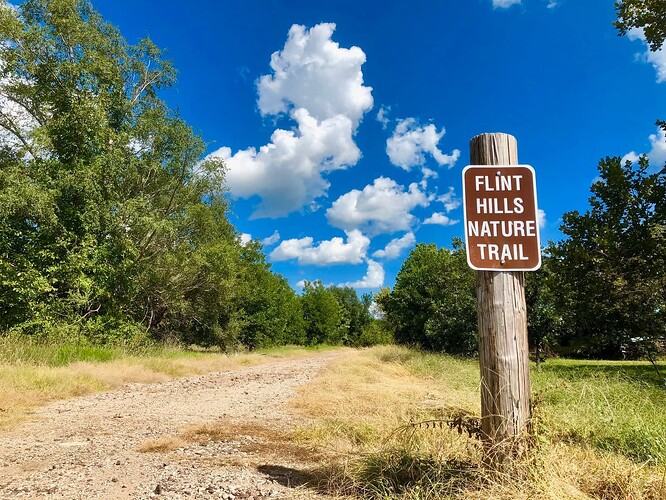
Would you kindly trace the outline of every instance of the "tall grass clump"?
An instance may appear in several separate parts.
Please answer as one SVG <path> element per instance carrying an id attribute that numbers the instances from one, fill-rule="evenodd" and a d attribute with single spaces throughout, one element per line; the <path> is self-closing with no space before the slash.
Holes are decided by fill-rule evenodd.
<path id="1" fill-rule="evenodd" d="M 551 439 L 574 443 L 624 455 L 635 462 L 656 465 L 666 465 L 666 387 L 648 362 L 586 361 L 557 360 L 549 361 L 533 374 L 536 395 L 542 406 L 543 430 Z"/>
<path id="2" fill-rule="evenodd" d="M 534 445 L 530 452 L 502 470 L 494 470 L 481 466 L 484 451 L 477 436 L 479 412 L 479 361 L 416 351 L 398 347 L 377 347 L 366 351 L 346 354 L 328 368 L 294 400 L 295 407 L 312 419 L 312 423 L 298 430 L 297 437 L 301 443 L 327 451 L 327 460 L 315 472 L 328 492 L 375 499 L 504 498 L 508 499 L 617 498 L 648 499 L 666 498 L 666 464 L 663 453 L 663 440 L 666 433 L 666 400 L 663 388 L 656 383 L 641 365 L 607 363 L 585 368 L 581 362 L 549 361 L 541 371 L 533 371 L 533 385 L 536 396 Z"/>

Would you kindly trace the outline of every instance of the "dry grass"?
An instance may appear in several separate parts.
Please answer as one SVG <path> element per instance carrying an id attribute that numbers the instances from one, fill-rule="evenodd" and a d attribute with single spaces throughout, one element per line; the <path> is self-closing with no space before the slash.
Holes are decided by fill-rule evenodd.
<path id="1" fill-rule="evenodd" d="M 25 420 L 35 408 L 56 400 L 65 399 L 117 388 L 128 383 L 152 383 L 165 381 L 177 377 L 190 376 L 221 371 L 227 371 L 285 358 L 294 358 L 312 355 L 312 351 L 296 348 L 280 348 L 261 353 L 243 354 L 197 353 L 171 350 L 136 356 L 124 355 L 110 361 L 81 361 L 61 366 L 50 366 L 35 360 L 13 359 L 0 361 L 0 431 L 10 428 Z"/>
<path id="2" fill-rule="evenodd" d="M 201 425 L 187 426 L 175 436 L 164 437 L 144 442 L 136 450 L 140 452 L 153 452 L 166 453 L 195 445 L 205 446 L 211 443 L 226 442 L 235 444 L 239 450 L 246 454 L 245 463 L 257 466 L 273 461 L 278 463 L 305 466 L 314 462 L 319 462 L 323 457 L 322 453 L 303 444 L 299 444 L 292 432 L 286 430 L 251 422 L 240 423 L 222 419 L 218 421 Z M 254 463 L 255 456 L 260 462 Z"/>
<path id="3" fill-rule="evenodd" d="M 165 437 L 154 440 L 150 440 L 143 443 L 136 450 L 143 453 L 163 453 L 179 449 L 180 448 L 185 448 L 189 443 L 178 436 L 172 437 Z"/>
<path id="4" fill-rule="evenodd" d="M 482 499 L 625 499 L 647 500 L 666 499 L 666 468 L 633 461 L 627 456 L 593 447 L 593 442 L 570 443 L 558 438 L 559 433 L 544 432 L 537 435 L 534 450 L 524 459 L 501 471 L 491 471 L 480 466 L 482 455 L 480 443 L 461 429 L 428 425 L 410 425 L 424 420 L 449 421 L 454 415 L 479 416 L 477 362 L 418 354 L 396 347 L 382 347 L 349 354 L 338 359 L 323 372 L 320 377 L 303 389 L 293 403 L 294 407 L 312 420 L 311 424 L 298 430 L 295 436 L 299 443 L 324 450 L 328 458 L 313 473 L 326 478 L 329 491 L 361 498 L 394 498 L 420 500 L 447 498 Z"/>
<path id="5" fill-rule="evenodd" d="M 331 444 L 335 452 L 356 453 L 360 447 L 366 451 L 369 444 L 382 445 L 382 440 L 409 423 L 433 419 L 445 419 L 453 413 L 477 414 L 479 410 L 478 398 L 464 387 L 469 383 L 469 374 L 464 372 L 451 373 L 452 378 L 459 378 L 458 383 L 452 383 L 446 388 L 434 380 L 416 375 L 405 366 L 393 359 L 403 350 L 393 347 L 379 347 L 371 350 L 352 352 L 338 358 L 323 371 L 316 381 L 301 389 L 298 396 L 292 400 L 293 407 L 309 417 L 317 419 L 315 424 L 298 432 L 304 437 L 314 437 Z"/>

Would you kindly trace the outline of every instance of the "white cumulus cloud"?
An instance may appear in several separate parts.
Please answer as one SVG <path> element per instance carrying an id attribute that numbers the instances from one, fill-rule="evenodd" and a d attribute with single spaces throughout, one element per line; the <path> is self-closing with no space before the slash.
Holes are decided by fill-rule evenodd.
<path id="1" fill-rule="evenodd" d="M 637 55 L 638 59 L 651 64 L 655 70 L 657 83 L 661 83 L 666 81 L 666 53 L 663 44 L 661 48 L 656 51 L 651 51 L 647 44 L 643 28 L 633 28 L 626 33 L 630 40 L 640 40 L 645 46 L 645 51 Z"/>
<path id="2" fill-rule="evenodd" d="M 271 236 L 265 238 L 261 241 L 264 246 L 269 246 L 273 245 L 279 241 L 280 241 L 280 235 L 278 230 L 275 230 Z"/>
<path id="3" fill-rule="evenodd" d="M 226 183 L 232 194 L 242 198 L 250 198 L 257 195 L 262 199 L 253 214 L 253 218 L 285 216 L 313 202 L 317 198 L 326 194 L 329 184 L 322 175 L 328 172 L 348 168 L 359 160 L 360 152 L 352 138 L 352 121 L 341 114 L 320 122 L 311 116 L 306 109 L 300 108 L 290 113 L 298 125 L 297 131 L 277 129 L 271 136 L 271 142 L 258 150 L 251 148 L 232 154 L 230 149 L 224 146 L 209 156 L 220 158 L 225 162 L 227 168 Z"/>
<path id="4" fill-rule="evenodd" d="M 520 5 L 522 2 L 522 0 L 492 0 L 492 4 L 495 9 L 500 8 L 508 8 L 514 5 Z"/>
<path id="5" fill-rule="evenodd" d="M 461 206 L 462 200 L 456 197 L 454 188 L 449 186 L 449 190 L 445 194 L 438 197 L 437 201 L 443 204 L 447 214 L 454 210 Z"/>
<path id="6" fill-rule="evenodd" d="M 384 258 L 388 260 L 397 258 L 404 250 L 413 246 L 416 242 L 415 235 L 410 231 L 400 238 L 393 239 L 388 243 L 384 249 L 375 251 L 372 257 L 379 258 Z"/>
<path id="7" fill-rule="evenodd" d="M 650 134 L 649 138 L 650 144 L 650 150 L 646 153 L 652 168 L 662 168 L 666 162 L 666 134 L 663 129 L 659 128 L 655 134 Z M 632 162 L 637 162 L 640 156 L 637 152 L 633 151 L 624 156 L 622 159 L 622 163 L 628 160 Z"/>
<path id="8" fill-rule="evenodd" d="M 31 82 L 13 74 L 0 78 L 0 145 L 9 147 L 13 150 L 23 149 L 23 153 L 30 155 L 36 150 L 33 134 L 39 124 L 25 104 L 25 100 L 17 98 L 16 93 L 12 91 L 12 86 L 23 85 L 30 86 Z M 0 0 L 0 8 L 10 9 L 15 12 L 16 7 L 10 4 L 5 4 Z M 5 69 L 6 63 L 0 58 L 0 69 Z"/>
<path id="9" fill-rule="evenodd" d="M 365 53 L 359 47 L 343 48 L 331 39 L 336 26 L 332 23 L 321 23 L 308 30 L 302 25 L 293 25 L 289 31 L 288 38 L 282 50 L 272 54 L 270 63 L 272 74 L 262 76 L 258 82 L 258 107 L 263 115 L 273 115 L 287 112 L 291 107 L 307 109 L 313 117 L 322 120 L 339 115 L 347 116 L 356 127 L 365 112 L 373 107 L 372 88 L 364 85 L 361 67 L 366 61 Z"/>
<path id="10" fill-rule="evenodd" d="M 350 168 L 362 157 L 353 137 L 361 118 L 373 106 L 372 87 L 364 86 L 361 67 L 365 60 L 365 53 L 359 47 L 343 48 L 331 39 L 335 28 L 335 24 L 319 24 L 309 30 L 299 25 L 292 25 L 283 49 L 274 53 L 271 58 L 271 73 L 263 76 L 257 82 L 259 111 L 265 116 L 287 114 L 297 125 L 292 130 L 278 129 L 273 132 L 269 143 L 257 149 L 252 147 L 233 153 L 229 147 L 222 147 L 210 155 L 225 161 L 227 169 L 226 183 L 233 196 L 248 199 L 258 196 L 260 200 L 251 217 L 281 217 L 307 206 L 316 206 L 316 199 L 326 195 L 330 183 L 324 178 L 329 171 Z"/>
<path id="11" fill-rule="evenodd" d="M 546 216 L 546 212 L 542 209 L 537 209 L 537 219 L 538 227 L 542 229 L 546 227 L 547 221 Z"/>
<path id="12" fill-rule="evenodd" d="M 449 226 L 457 224 L 460 220 L 453 220 L 443 213 L 439 212 L 435 212 L 428 218 L 423 221 L 423 224 Z"/>
<path id="13" fill-rule="evenodd" d="M 410 184 L 407 190 L 390 178 L 380 177 L 375 179 L 372 185 L 367 185 L 361 190 L 354 189 L 338 198 L 326 212 L 327 220 L 331 225 L 345 230 L 360 229 L 370 235 L 387 234 L 399 231 L 406 231 L 410 229 L 416 219 L 410 212 L 418 206 L 424 207 L 428 206 L 431 200 L 429 196 L 421 190 L 417 183 Z"/>
<path id="14" fill-rule="evenodd" d="M 38 125 L 37 121 L 23 107 L 8 97 L 3 88 L 7 81 L 3 79 L 0 82 L 0 145 L 7 146 L 14 150 L 24 148 L 34 151 L 34 147 L 32 134 L 34 130 Z"/>
<path id="15" fill-rule="evenodd" d="M 386 129 L 390 121 L 387 116 L 389 114 L 391 107 L 382 105 L 379 110 L 376 116 L 376 120 L 381 124 L 383 129 Z"/>
<path id="16" fill-rule="evenodd" d="M 438 147 L 439 140 L 445 135 L 444 127 L 438 132 L 434 123 L 423 126 L 419 125 L 415 118 L 407 118 L 398 121 L 392 136 L 386 141 L 386 152 L 391 163 L 408 171 L 413 167 L 425 165 L 426 161 L 425 155 L 428 154 L 441 166 L 453 167 L 460 156 L 460 152 L 457 148 L 450 154 L 443 153 Z"/>
<path id="17" fill-rule="evenodd" d="M 243 247 L 244 246 L 248 244 L 252 239 L 252 235 L 247 233 L 241 233 L 240 237 L 239 235 L 240 243 Z"/>
<path id="18" fill-rule="evenodd" d="M 322 265 L 339 264 L 358 264 L 364 261 L 370 240 L 358 230 L 346 231 L 347 239 L 346 243 L 341 237 L 335 237 L 330 240 L 321 241 L 315 247 L 313 237 L 284 240 L 271 252 L 270 257 L 273 261 L 283 261 L 295 259 L 300 264 Z"/>
<path id="19" fill-rule="evenodd" d="M 380 288 L 384 282 L 385 272 L 383 266 L 379 263 L 368 258 L 368 266 L 366 274 L 362 279 L 354 282 L 348 282 L 341 285 L 356 288 Z"/>

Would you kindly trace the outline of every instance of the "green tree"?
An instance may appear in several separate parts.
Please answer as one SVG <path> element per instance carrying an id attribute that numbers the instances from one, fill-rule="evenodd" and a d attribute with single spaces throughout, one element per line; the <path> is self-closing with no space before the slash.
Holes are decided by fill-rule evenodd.
<path id="1" fill-rule="evenodd" d="M 335 293 L 323 286 L 320 280 L 313 282 L 305 282 L 301 299 L 306 341 L 310 346 L 324 343 L 336 345 L 342 342 L 342 337 L 348 326 L 345 322 L 344 312 L 336 297 Z"/>
<path id="2" fill-rule="evenodd" d="M 372 295 L 365 294 L 360 300 L 355 289 L 350 287 L 339 287 L 333 286 L 328 288 L 332 292 L 339 304 L 342 316 L 341 324 L 342 332 L 342 340 L 345 345 L 350 345 L 354 346 L 358 344 L 363 331 L 372 320 L 369 310 L 372 302 Z"/>
<path id="3" fill-rule="evenodd" d="M 83 0 L 28 0 L 20 5 L 18 15 L 12 9 L 0 8 L 0 87 L 11 112 L 0 115 L 0 310 L 5 328 L 29 333 L 48 331 L 61 324 L 69 331 L 101 342 L 114 335 L 129 336 L 145 331 L 157 338 L 173 337 L 229 345 L 235 343 L 240 326 L 236 292 L 242 266 L 237 234 L 226 218 L 227 206 L 222 188 L 224 173 L 222 164 L 200 162 L 205 144 L 158 96 L 159 91 L 173 83 L 175 71 L 149 39 L 130 45 Z"/>
<path id="4" fill-rule="evenodd" d="M 666 38 L 666 3 L 662 0 L 622 0 L 615 3 L 615 8 L 617 15 L 617 19 L 613 24 L 619 30 L 620 34 L 624 36 L 633 28 L 643 29 L 646 39 L 652 51 L 658 51 L 662 46 Z"/>
<path id="5" fill-rule="evenodd" d="M 380 293 L 376 299 L 387 320 L 393 328 L 396 343 L 415 344 L 430 350 L 439 350 L 455 354 L 470 355 L 476 352 L 478 344 L 476 317 L 475 280 L 473 271 L 468 267 L 462 242 L 456 238 L 453 243 L 453 251 L 445 248 L 439 249 L 433 244 L 419 244 L 410 252 L 396 278 L 396 283 L 392 292 L 388 295 Z"/>
<path id="6" fill-rule="evenodd" d="M 591 186 L 590 208 L 586 213 L 570 212 L 564 215 L 561 229 L 566 237 L 553 249 L 551 263 L 558 307 L 573 332 L 571 338 L 565 339 L 582 354 L 619 357 L 624 346 L 639 341 L 644 348 L 648 349 L 666 336 L 666 169 L 650 175 L 647 157 L 642 157 L 638 163 L 625 162 L 624 166 L 619 158 L 606 158 L 599 163 L 600 180 Z"/>
<path id="7" fill-rule="evenodd" d="M 296 294 L 284 277 L 270 271 L 270 264 L 266 263 L 265 256 L 262 252 L 260 243 L 254 240 L 245 245 L 242 250 L 243 277 L 241 281 L 240 306 L 242 313 L 242 323 L 240 337 L 242 344 L 251 349 L 281 345 L 306 343 L 301 305 Z"/>
<path id="8" fill-rule="evenodd" d="M 548 351 L 553 350 L 560 336 L 565 331 L 565 325 L 561 314 L 556 304 L 555 296 L 557 292 L 553 287 L 553 274 L 550 262 L 550 250 L 546 249 L 545 254 L 542 259 L 542 265 L 539 270 L 525 273 L 525 289 L 528 326 L 528 336 L 530 347 L 534 350 L 537 367 Z"/>

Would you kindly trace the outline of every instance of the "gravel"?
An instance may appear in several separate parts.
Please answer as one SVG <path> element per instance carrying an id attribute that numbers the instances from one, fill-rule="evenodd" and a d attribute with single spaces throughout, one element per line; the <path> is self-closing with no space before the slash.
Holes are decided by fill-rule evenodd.
<path id="1" fill-rule="evenodd" d="M 288 412 L 286 403 L 297 387 L 311 380 L 337 353 L 329 352 L 307 358 L 274 361 L 248 368 L 174 380 L 157 384 L 128 384 L 119 390 L 58 402 L 36 411 L 34 420 L 17 429 L 0 435 L 0 498 L 132 499 L 177 498 L 235 499 L 331 498 L 296 481 L 305 465 L 253 445 L 262 439 L 245 431 L 233 436 L 233 430 L 251 423 L 276 431 L 293 429 L 299 419 Z M 188 426 L 213 423 L 230 426 L 229 438 L 201 443 L 184 442 L 182 447 L 161 452 L 139 452 L 140 445 L 159 439 L 177 436 Z"/>

